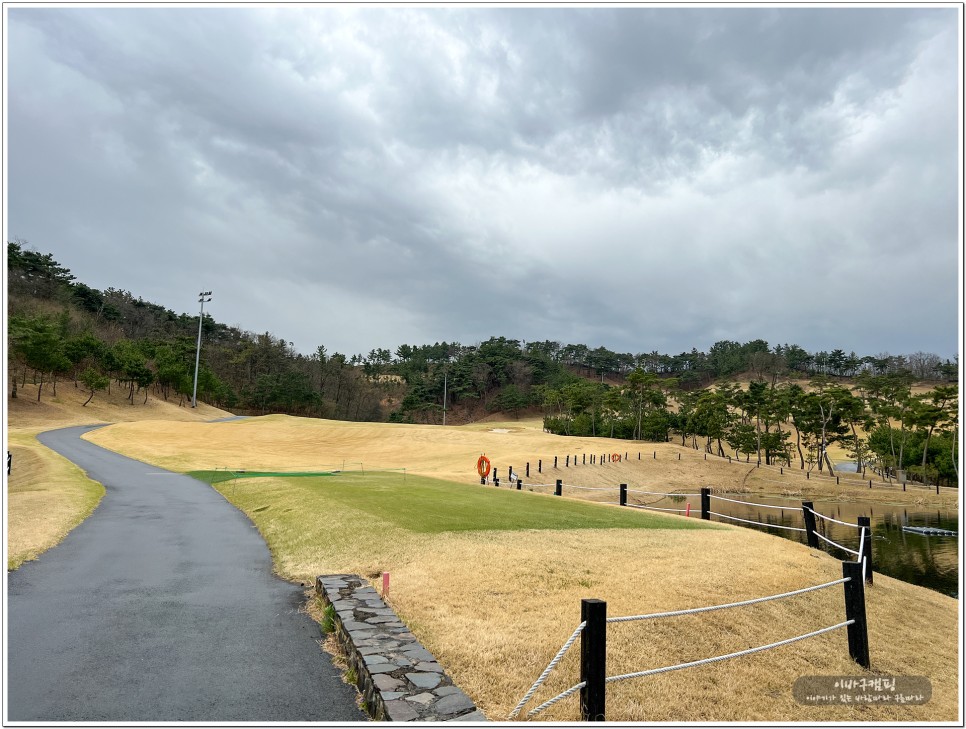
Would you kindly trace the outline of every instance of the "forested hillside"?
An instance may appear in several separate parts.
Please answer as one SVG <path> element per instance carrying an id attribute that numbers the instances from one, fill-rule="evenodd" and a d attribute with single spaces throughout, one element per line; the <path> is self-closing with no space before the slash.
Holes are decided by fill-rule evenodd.
<path id="1" fill-rule="evenodd" d="M 661 441 L 673 438 L 716 452 L 819 469 L 831 466 L 826 451 L 828 444 L 840 441 L 860 464 L 904 470 L 924 479 L 957 480 L 957 392 L 958 364 L 929 353 L 863 355 L 841 349 L 811 353 L 795 344 L 719 341 L 707 351 L 632 354 L 552 341 L 526 342 L 497 336 L 473 345 L 447 342 L 373 349 L 368 354 L 329 352 L 321 345 L 309 355 L 295 351 L 285 339 L 269 332 L 257 334 L 226 326 L 204 315 L 197 398 L 237 413 L 282 413 L 335 419 L 440 423 L 460 423 L 497 411 L 513 414 L 539 409 L 550 432 Z M 96 290 L 79 281 L 50 254 L 39 253 L 18 242 L 8 242 L 8 292 L 10 397 L 28 380 L 39 385 L 36 397 L 53 396 L 59 383 L 84 388 L 92 398 L 105 388 L 124 388 L 133 407 L 153 396 L 190 405 L 199 316 L 177 313 L 119 289 Z M 740 376 L 752 383 L 745 389 L 728 380 Z"/>

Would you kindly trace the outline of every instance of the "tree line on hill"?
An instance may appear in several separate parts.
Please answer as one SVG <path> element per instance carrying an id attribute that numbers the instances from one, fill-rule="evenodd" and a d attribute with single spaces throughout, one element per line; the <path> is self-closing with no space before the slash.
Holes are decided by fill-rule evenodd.
<path id="1" fill-rule="evenodd" d="M 673 435 L 723 454 L 725 442 L 734 452 L 773 462 L 796 462 L 803 468 L 830 466 L 825 449 L 836 440 L 850 445 L 858 462 L 913 472 L 919 467 L 922 478 L 957 478 L 955 444 L 946 449 L 952 431 L 949 386 L 940 384 L 926 397 L 911 394 L 912 381 L 949 381 L 958 379 L 958 361 L 944 360 L 932 353 L 859 355 L 839 349 L 810 353 L 796 344 L 770 345 L 763 340 L 717 342 L 706 352 L 632 354 L 552 341 L 523 342 L 498 336 L 474 345 L 447 342 L 371 350 L 367 355 L 329 353 L 323 345 L 307 356 L 271 333 L 256 334 L 221 324 L 206 314 L 201 324 L 203 344 L 196 391 L 201 400 L 237 413 L 283 413 L 334 419 L 438 423 L 446 412 L 453 423 L 496 410 L 514 414 L 542 407 L 547 431 L 573 435 L 599 435 L 642 440 L 667 440 Z M 53 257 L 8 241 L 8 364 L 12 398 L 28 379 L 38 385 L 37 397 L 66 380 L 88 392 L 88 402 L 98 391 L 121 387 L 132 405 L 146 402 L 150 394 L 185 405 L 192 394 L 198 315 L 179 314 L 120 289 L 97 290 L 80 282 Z M 753 381 L 747 391 L 719 380 L 747 372 Z M 810 380 L 806 388 L 788 379 Z"/>

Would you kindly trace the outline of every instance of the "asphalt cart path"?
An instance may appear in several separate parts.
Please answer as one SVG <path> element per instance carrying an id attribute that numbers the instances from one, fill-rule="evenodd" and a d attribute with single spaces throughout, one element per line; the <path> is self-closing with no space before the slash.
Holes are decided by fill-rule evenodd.
<path id="1" fill-rule="evenodd" d="M 112 453 L 80 438 L 91 427 L 76 427 L 40 434 L 39 441 L 68 458 L 105 486 L 107 492 L 97 510 L 57 546 L 8 575 L 7 694 L 6 718 L 10 721 L 70 722 L 342 722 L 367 720 L 355 704 L 355 690 L 343 682 L 330 657 L 319 648 L 319 625 L 298 610 L 304 599 L 303 590 L 274 576 L 269 551 L 252 522 L 205 483 Z"/>

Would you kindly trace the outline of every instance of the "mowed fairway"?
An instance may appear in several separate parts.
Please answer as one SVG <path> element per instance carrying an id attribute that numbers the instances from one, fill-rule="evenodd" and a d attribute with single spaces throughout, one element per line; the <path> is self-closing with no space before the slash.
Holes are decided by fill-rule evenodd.
<path id="1" fill-rule="evenodd" d="M 280 575 L 308 583 L 319 573 L 360 572 L 379 586 L 382 571 L 391 573 L 390 603 L 490 718 L 503 721 L 576 626 L 582 597 L 606 599 L 612 617 L 711 605 L 788 591 L 840 578 L 841 564 L 828 555 L 777 537 L 725 525 L 693 529 L 700 521 L 521 491 L 480 486 L 473 466 L 482 451 L 499 463 L 521 464 L 582 448 L 591 453 L 625 450 L 627 442 L 559 438 L 526 428 L 472 426 L 461 428 L 343 423 L 274 416 L 226 423 L 124 423 L 87 434 L 93 442 L 158 465 L 182 471 L 232 469 L 306 471 L 327 466 L 366 467 L 367 475 L 224 479 L 214 486 L 250 516 L 268 542 Z M 792 684 L 801 675 L 863 674 L 849 659 L 845 633 L 840 631 L 751 656 L 689 670 L 609 685 L 609 721 L 956 721 L 958 710 L 957 602 L 951 598 L 877 575 L 867 595 L 873 673 L 929 676 L 933 687 L 933 700 L 922 706 L 801 707 L 791 695 Z M 608 646 L 609 674 L 631 672 L 738 651 L 836 624 L 844 619 L 842 588 L 751 607 L 669 620 L 615 625 Z M 576 653 L 570 654 L 526 709 L 577 683 Z M 579 718 L 576 698 L 568 698 L 537 717 L 543 720 L 572 721 Z M 715 464 L 716 471 L 692 470 L 692 487 L 747 470 Z M 685 484 L 683 465 L 676 465 L 675 488 Z M 378 468 L 407 468 L 406 474 L 368 472 Z M 577 469 L 562 477 L 569 483 Z"/>

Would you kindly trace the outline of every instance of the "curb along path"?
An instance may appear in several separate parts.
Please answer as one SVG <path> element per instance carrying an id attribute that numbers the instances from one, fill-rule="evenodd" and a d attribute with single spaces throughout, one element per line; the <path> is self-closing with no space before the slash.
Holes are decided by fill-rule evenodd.
<path id="1" fill-rule="evenodd" d="M 387 606 L 372 587 L 359 575 L 326 575 L 316 579 L 316 592 L 326 605 L 332 605 L 335 611 L 334 619 L 336 636 L 347 654 L 349 663 L 355 671 L 358 685 L 370 714 L 376 721 L 452 721 L 485 722 L 486 718 L 469 697 L 455 685 L 431 653 L 420 644 L 391 608 Z"/>

